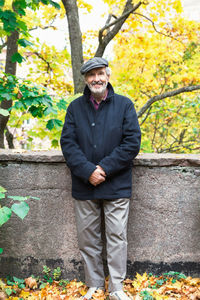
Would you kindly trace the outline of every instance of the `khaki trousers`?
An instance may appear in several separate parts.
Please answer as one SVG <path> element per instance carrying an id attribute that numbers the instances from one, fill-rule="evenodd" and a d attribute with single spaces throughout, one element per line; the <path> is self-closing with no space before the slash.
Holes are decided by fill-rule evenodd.
<path id="1" fill-rule="evenodd" d="M 105 222 L 106 250 L 107 250 L 107 262 L 109 273 L 109 292 L 111 292 L 122 289 L 124 279 L 126 275 L 127 255 L 127 226 L 129 210 L 129 204 L 130 200 L 126 198 L 123 198 L 110 201 L 106 200 L 75 200 L 75 211 L 77 230 L 79 248 L 84 262 L 85 282 L 88 287 L 99 287 L 104 286 L 105 280 L 102 256 L 102 251 L 103 247 L 101 229 L 101 211 L 103 210 Z"/>

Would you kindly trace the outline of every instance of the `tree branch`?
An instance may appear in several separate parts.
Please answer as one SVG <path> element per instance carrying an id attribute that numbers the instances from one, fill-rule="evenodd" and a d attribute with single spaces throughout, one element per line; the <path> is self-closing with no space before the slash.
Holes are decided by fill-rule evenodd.
<path id="1" fill-rule="evenodd" d="M 56 29 L 56 26 L 53 26 L 53 24 L 55 21 L 57 17 L 57 15 L 54 15 L 53 19 L 52 20 L 49 25 L 45 26 L 37 26 L 33 28 L 29 29 L 29 31 L 31 31 L 35 30 L 39 28 L 43 30 L 51 28 Z"/>
<path id="2" fill-rule="evenodd" d="M 106 29 L 108 29 L 112 26 L 118 23 L 125 18 L 126 18 L 132 13 L 133 13 L 134 10 L 138 8 L 138 7 L 136 8 L 134 7 L 128 11 L 120 16 L 119 18 L 115 17 L 115 21 L 114 21 L 110 23 L 109 23 L 111 19 L 111 17 L 114 15 L 109 15 L 109 16 L 104 27 L 99 31 L 99 40 L 102 41 L 103 33 Z"/>
<path id="3" fill-rule="evenodd" d="M 48 66 L 47 67 L 46 71 L 49 76 L 50 82 L 51 80 L 51 72 L 53 72 L 53 70 L 51 66 L 51 63 L 46 60 L 41 54 L 37 52 L 34 52 L 30 55 L 34 55 L 34 54 L 44 62 L 46 62 L 44 63 Z"/>
<path id="4" fill-rule="evenodd" d="M 170 97 L 186 92 L 191 92 L 195 90 L 199 90 L 200 89 L 200 85 L 196 85 L 194 86 L 188 86 L 180 88 L 176 90 L 168 91 L 162 94 L 158 95 L 157 95 L 149 99 L 142 108 L 141 108 L 137 114 L 138 118 L 142 116 L 145 112 L 154 102 Z"/>
<path id="5" fill-rule="evenodd" d="M 52 25 L 47 26 L 43 27 L 39 26 L 34 27 L 30 29 L 29 30 L 29 31 L 33 31 L 39 29 L 45 30 L 51 28 L 56 29 L 56 27 Z"/>
<path id="6" fill-rule="evenodd" d="M 108 23 L 109 17 L 108 19 L 105 26 L 99 31 L 99 45 L 97 50 L 95 56 L 102 56 L 106 47 L 108 44 L 114 37 L 119 31 L 124 23 L 131 13 L 132 13 L 139 8 L 142 3 L 140 0 L 136 5 L 134 5 L 132 4 L 132 0 L 127 0 L 122 14 L 121 16 L 109 24 Z M 103 35 L 104 31 L 113 26 L 114 26 L 111 31 L 110 29 L 104 37 Z"/>
<path id="7" fill-rule="evenodd" d="M 134 13 L 132 14 L 138 15 L 146 19 L 151 22 L 153 27 L 156 32 L 160 34 L 175 40 L 184 45 L 184 43 L 176 38 L 170 35 L 168 35 L 160 31 L 158 31 L 155 25 L 155 24 L 151 19 L 144 15 L 139 13 Z"/>
<path id="8" fill-rule="evenodd" d="M 148 109 L 148 110 L 145 117 L 144 118 L 140 124 L 140 126 L 142 126 L 144 122 L 145 122 L 149 115 L 151 111 L 152 107 L 151 105 Z"/>

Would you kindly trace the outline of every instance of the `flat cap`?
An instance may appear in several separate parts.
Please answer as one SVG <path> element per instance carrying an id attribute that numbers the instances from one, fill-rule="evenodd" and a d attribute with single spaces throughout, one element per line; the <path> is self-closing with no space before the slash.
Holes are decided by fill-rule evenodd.
<path id="1" fill-rule="evenodd" d="M 80 70 L 80 71 L 82 75 L 95 68 L 106 67 L 108 66 L 108 61 L 105 59 L 101 57 L 95 57 L 88 60 L 88 61 L 83 64 Z"/>

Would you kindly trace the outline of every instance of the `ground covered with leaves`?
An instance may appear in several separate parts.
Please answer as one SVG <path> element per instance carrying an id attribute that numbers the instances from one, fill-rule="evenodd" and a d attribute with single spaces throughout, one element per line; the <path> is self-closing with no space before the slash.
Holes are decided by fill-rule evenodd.
<path id="1" fill-rule="evenodd" d="M 87 287 L 83 282 L 75 280 L 70 281 L 61 279 L 59 279 L 61 272 L 59 268 L 54 270 L 53 277 L 50 273 L 50 269 L 45 266 L 43 272 L 44 275 L 42 279 L 38 277 L 31 276 L 25 279 L 21 279 L 9 276 L 5 279 L 0 279 L 0 300 L 4 300 L 8 299 L 17 300 L 27 299 L 34 300 L 58 300 L 79 299 L 87 293 Z M 124 282 L 124 290 L 131 299 L 136 300 L 158 300 L 169 299 L 196 300 L 200 299 L 200 278 L 196 278 L 188 277 L 181 273 L 177 272 L 170 272 L 162 274 L 161 276 L 155 276 L 151 274 L 144 273 L 143 275 L 137 274 L 132 280 L 127 278 Z M 106 287 L 105 292 L 99 291 L 93 295 L 93 299 L 100 300 L 108 299 L 108 280 L 106 280 L 105 287 Z"/>

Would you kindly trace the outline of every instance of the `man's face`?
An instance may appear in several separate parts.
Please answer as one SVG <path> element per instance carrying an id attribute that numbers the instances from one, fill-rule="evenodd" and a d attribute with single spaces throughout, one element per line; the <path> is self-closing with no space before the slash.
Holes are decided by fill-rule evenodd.
<path id="1" fill-rule="evenodd" d="M 93 94 L 101 94 L 105 92 L 109 80 L 109 76 L 106 73 L 106 68 L 104 67 L 100 67 L 102 68 L 97 68 L 93 69 L 86 73 L 85 80 L 85 82 Z"/>

